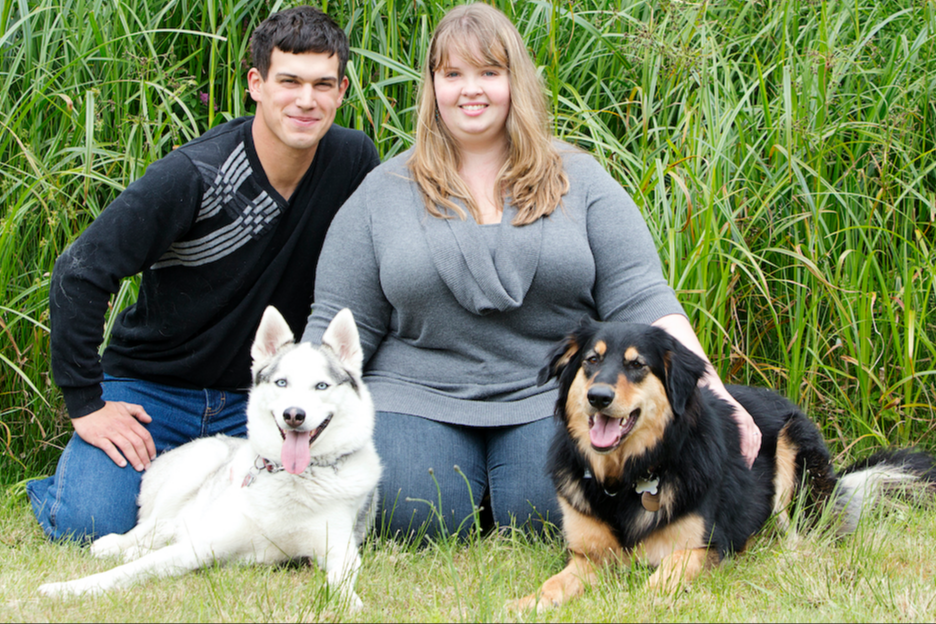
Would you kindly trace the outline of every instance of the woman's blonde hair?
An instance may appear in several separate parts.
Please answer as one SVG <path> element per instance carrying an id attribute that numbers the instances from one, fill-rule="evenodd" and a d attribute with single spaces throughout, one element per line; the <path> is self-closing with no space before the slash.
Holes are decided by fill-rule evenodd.
<path id="1" fill-rule="evenodd" d="M 519 210 L 512 224 L 525 225 L 553 212 L 569 188 L 568 179 L 563 169 L 561 157 L 553 144 L 548 110 L 543 86 L 518 31 L 506 15 L 493 7 L 480 3 L 456 6 L 443 17 L 433 35 L 422 72 L 414 153 L 408 162 L 410 170 L 423 192 L 428 212 L 435 217 L 450 218 L 451 214 L 439 208 L 445 207 L 464 219 L 465 213 L 451 198 L 462 199 L 475 219 L 479 217 L 478 208 L 467 186 L 458 173 L 460 165 L 459 152 L 454 139 L 438 116 L 433 77 L 435 71 L 445 67 L 451 55 L 457 55 L 479 67 L 493 66 L 508 70 L 511 103 L 506 122 L 508 153 L 506 162 L 499 172 L 496 198 L 507 198 Z"/>

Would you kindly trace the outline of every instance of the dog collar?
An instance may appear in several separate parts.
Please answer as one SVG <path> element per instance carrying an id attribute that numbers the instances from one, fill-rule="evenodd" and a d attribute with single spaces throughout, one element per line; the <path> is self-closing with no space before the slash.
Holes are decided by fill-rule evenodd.
<path id="1" fill-rule="evenodd" d="M 614 491 L 610 491 L 603 486 L 603 484 L 600 484 L 604 493 L 610 497 L 615 497 L 621 490 Z M 585 467 L 583 475 L 583 479 L 589 480 L 594 478 L 593 475 L 588 467 Z"/>
<path id="2" fill-rule="evenodd" d="M 241 485 L 242 488 L 250 486 L 261 472 L 266 472 L 274 474 L 285 470 L 283 464 L 271 461 L 259 455 L 258 455 L 255 460 L 252 468 L 248 472 Z M 332 461 L 318 461 L 314 458 L 310 460 L 310 464 L 299 476 L 309 472 L 316 467 L 332 467 L 337 474 L 339 465 L 352 453 L 336 456 Z"/>
<path id="3" fill-rule="evenodd" d="M 644 477 L 640 478 L 633 484 L 634 490 L 641 498 L 641 504 L 646 511 L 653 513 L 657 512 L 660 507 L 660 490 L 659 485 L 661 478 L 655 474 L 654 469 L 650 469 Z M 589 468 L 585 467 L 583 474 L 583 479 L 589 480 L 594 478 Z M 612 492 L 603 487 L 602 488 L 605 494 L 610 497 L 615 497 L 621 490 Z"/>
<path id="4" fill-rule="evenodd" d="M 253 483 L 260 472 L 265 471 L 271 473 L 276 473 L 284 470 L 284 466 L 281 464 L 278 465 L 258 455 L 255 460 L 253 467 L 248 472 L 243 481 L 241 487 L 248 487 Z"/>

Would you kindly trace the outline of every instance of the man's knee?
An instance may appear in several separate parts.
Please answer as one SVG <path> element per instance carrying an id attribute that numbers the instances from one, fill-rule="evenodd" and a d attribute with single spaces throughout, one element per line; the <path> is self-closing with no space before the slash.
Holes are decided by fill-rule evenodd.
<path id="1" fill-rule="evenodd" d="M 48 537 L 53 540 L 70 540 L 86 542 L 110 533 L 125 533 L 135 526 L 137 518 L 137 502 L 142 474 L 131 467 L 120 468 L 102 451 L 73 436 L 59 460 L 55 475 L 28 483 L 27 491 L 35 516 Z"/>

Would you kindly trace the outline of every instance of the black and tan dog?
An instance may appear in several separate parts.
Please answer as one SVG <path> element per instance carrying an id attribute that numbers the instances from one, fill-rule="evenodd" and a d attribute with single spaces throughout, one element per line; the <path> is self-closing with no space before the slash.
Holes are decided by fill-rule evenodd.
<path id="1" fill-rule="evenodd" d="M 788 522 L 787 509 L 803 483 L 811 508 L 818 510 L 831 503 L 840 518 L 840 532 L 852 531 L 870 494 L 890 485 L 915 483 L 932 491 L 936 475 L 936 461 L 923 451 L 887 450 L 836 474 L 820 432 L 798 407 L 770 390 L 738 386 L 728 387 L 732 395 L 750 412 L 763 435 L 759 454 L 749 471 L 740 453 L 739 432 L 728 405 L 698 383 L 705 370 L 705 362 L 662 329 L 646 325 L 585 322 L 557 347 L 540 376 L 541 384 L 557 376 L 560 390 L 555 414 L 563 423 L 550 450 L 549 466 L 563 514 L 563 530 L 573 557 L 566 568 L 545 582 L 539 592 L 515 602 L 513 608 L 550 607 L 577 596 L 596 578 L 597 567 L 609 561 L 645 561 L 656 568 L 647 585 L 671 591 L 730 553 L 743 551 L 749 538 L 776 512 L 781 524 Z"/>

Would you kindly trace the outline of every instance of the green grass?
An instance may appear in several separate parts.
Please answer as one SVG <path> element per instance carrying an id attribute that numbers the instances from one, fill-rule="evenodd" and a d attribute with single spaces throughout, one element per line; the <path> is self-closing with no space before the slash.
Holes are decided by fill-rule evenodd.
<path id="1" fill-rule="evenodd" d="M 936 566 L 930 553 L 936 534 L 936 518 L 930 509 L 890 505 L 866 517 L 856 534 L 836 541 L 818 532 L 804 533 L 794 541 L 771 526 L 754 539 L 747 552 L 702 575 L 689 589 L 670 596 L 643 589 L 651 571 L 643 567 L 610 567 L 601 572 L 599 583 L 578 600 L 544 615 L 516 614 L 504 608 L 510 600 L 535 591 L 544 580 L 564 567 L 567 555 L 560 540 L 534 541 L 520 534 L 490 535 L 465 545 L 445 542 L 418 549 L 379 539 L 368 540 L 362 551 L 363 567 L 356 587 L 366 606 L 361 613 L 347 614 L 328 596 L 323 573 L 315 567 L 217 566 L 178 578 L 152 580 L 99 597 L 52 599 L 39 596 L 35 590 L 43 582 L 64 580 L 108 569 L 116 562 L 95 560 L 79 547 L 47 544 L 34 522 L 22 495 L 7 497 L 0 509 L 0 547 L 4 552 L 4 564 L 0 569 L 0 621 L 341 621 L 356 622 L 453 621 L 526 621 L 595 622 L 658 621 L 755 622 L 932 621 L 936 615 Z"/>

